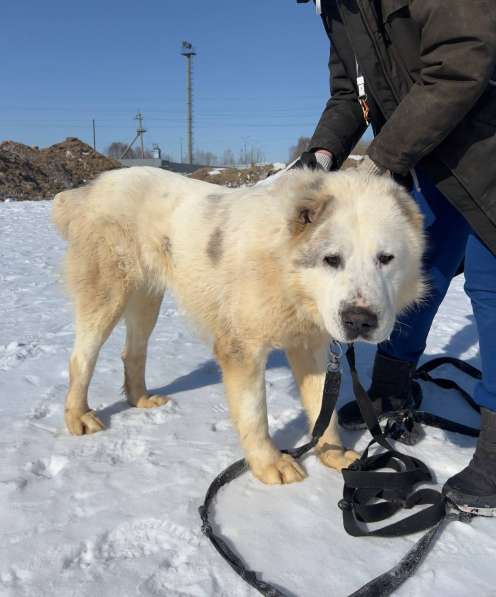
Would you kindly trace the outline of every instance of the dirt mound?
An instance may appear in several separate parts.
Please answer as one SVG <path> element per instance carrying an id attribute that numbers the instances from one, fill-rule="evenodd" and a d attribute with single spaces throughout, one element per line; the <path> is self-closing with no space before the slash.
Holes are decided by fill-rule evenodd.
<path id="1" fill-rule="evenodd" d="M 276 171 L 271 164 L 260 166 L 252 166 L 245 169 L 227 168 L 205 167 L 195 171 L 191 174 L 191 178 L 229 187 L 238 187 L 246 185 L 249 186 L 254 184 L 261 180 L 266 178 Z"/>
<path id="2" fill-rule="evenodd" d="M 40 150 L 38 147 L 32 147 L 11 141 L 6 141 L 0 144 L 0 201 L 11 197 L 20 200 L 32 200 L 52 198 L 55 194 L 65 189 L 77 187 L 92 179 L 101 172 L 122 167 L 119 163 L 96 152 L 88 145 L 76 138 L 67 138 L 65 141 Z"/>
<path id="3" fill-rule="evenodd" d="M 268 164 L 269 165 L 253 166 L 247 168 L 239 169 L 231 167 L 202 167 L 191 174 L 190 177 L 196 179 L 224 186 L 231 187 L 250 186 L 255 184 L 261 180 L 265 179 L 279 171 L 282 165 L 278 164 L 274 165 Z M 343 169 L 356 167 L 362 158 L 361 156 L 352 156 L 346 160 L 342 167 Z"/>

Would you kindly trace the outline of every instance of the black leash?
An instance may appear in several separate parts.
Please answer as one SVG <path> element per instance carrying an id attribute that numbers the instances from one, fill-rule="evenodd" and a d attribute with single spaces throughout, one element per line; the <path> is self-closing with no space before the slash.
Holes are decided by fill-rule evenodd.
<path id="1" fill-rule="evenodd" d="M 239 576 L 263 595 L 270 597 L 285 597 L 283 593 L 268 583 L 261 581 L 254 571 L 247 569 L 242 559 L 229 546 L 224 539 L 214 532 L 210 519 L 209 509 L 218 491 L 225 485 L 235 479 L 249 469 L 245 459 L 241 459 L 231 465 L 215 478 L 208 490 L 203 505 L 198 509 L 202 520 L 202 531 L 209 539 L 215 548 Z M 319 415 L 313 429 L 311 440 L 299 448 L 281 451 L 299 459 L 315 446 L 329 424 L 339 396 L 341 381 L 341 369 L 340 362 L 342 351 L 339 343 L 331 343 L 330 356 L 324 385 L 321 408 Z"/>
<path id="2" fill-rule="evenodd" d="M 429 529 L 393 568 L 377 577 L 353 593 L 348 597 L 385 597 L 393 592 L 416 571 L 429 549 L 446 515 L 446 501 L 440 492 L 429 488 L 415 489 L 416 485 L 433 481 L 430 471 L 422 461 L 399 452 L 391 445 L 389 439 L 404 439 L 415 423 L 423 423 L 469 435 L 478 435 L 478 430 L 423 412 L 406 412 L 400 417 L 388 422 L 382 431 L 369 398 L 357 376 L 354 348 L 351 344 L 346 354 L 352 377 L 353 390 L 363 418 L 372 435 L 372 439 L 361 457 L 342 472 L 345 482 L 342 499 L 338 505 L 342 511 L 344 528 L 352 536 L 369 536 L 396 537 Z M 202 521 L 202 530 L 219 553 L 239 576 L 263 595 L 270 597 L 285 597 L 284 593 L 269 583 L 260 580 L 255 572 L 247 568 L 243 560 L 214 529 L 210 517 L 210 508 L 219 490 L 249 469 L 246 461 L 241 459 L 230 466 L 214 479 L 199 510 Z M 333 342 L 323 392 L 321 410 L 309 442 L 298 448 L 283 451 L 298 459 L 314 447 L 328 426 L 338 398 L 341 382 L 340 345 Z M 446 356 L 422 365 L 417 371 L 416 378 L 431 382 L 448 389 L 456 389 L 472 407 L 479 409 L 469 395 L 453 381 L 441 378 L 432 378 L 431 371 L 444 364 L 450 364 L 480 380 L 481 372 L 461 361 Z M 410 509 L 415 506 L 427 506 L 421 510 L 397 522 L 371 531 L 366 525 L 384 520 L 404 509 Z M 369 456 L 369 449 L 376 443 L 386 451 Z M 461 515 L 454 519 L 466 520 L 467 516 Z M 377 472 L 382 469 L 390 469 L 394 472 Z"/>
<path id="3" fill-rule="evenodd" d="M 461 387 L 453 380 L 444 378 L 435 378 L 431 376 L 431 372 L 441 366 L 446 365 L 450 365 L 467 375 L 475 379 L 480 380 L 482 376 L 481 371 L 469 364 L 453 357 L 439 357 L 425 363 L 418 368 L 413 378 L 432 383 L 444 389 L 457 391 L 467 404 L 476 412 L 480 414 L 480 407 L 474 401 L 468 392 Z M 464 425 L 424 411 L 418 410 L 413 413 L 415 422 L 449 431 L 456 432 L 467 436 L 478 437 L 479 433 L 479 429 Z"/>

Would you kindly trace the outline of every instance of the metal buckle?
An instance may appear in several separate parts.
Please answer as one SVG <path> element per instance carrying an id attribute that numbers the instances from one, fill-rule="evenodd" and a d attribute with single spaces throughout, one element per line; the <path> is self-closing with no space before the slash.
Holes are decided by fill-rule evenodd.
<path id="1" fill-rule="evenodd" d="M 448 499 L 446 502 L 446 519 L 450 521 L 456 521 L 461 522 L 466 524 L 470 524 L 476 515 L 474 513 L 468 512 L 462 510 L 455 504 Z"/>
<path id="2" fill-rule="evenodd" d="M 345 499 L 341 499 L 337 504 L 339 508 L 340 509 L 344 512 L 345 511 L 352 511 L 353 507 L 353 504 L 349 501 Z"/>
<path id="3" fill-rule="evenodd" d="M 329 347 L 329 352 L 327 370 L 330 372 L 336 372 L 341 370 L 341 359 L 343 354 L 343 350 L 341 345 L 337 340 L 332 340 Z"/>
<path id="4" fill-rule="evenodd" d="M 424 435 L 421 426 L 416 422 L 414 412 L 408 409 L 405 409 L 389 415 L 384 430 L 384 435 L 402 443 L 410 446 L 414 445 L 420 441 Z"/>

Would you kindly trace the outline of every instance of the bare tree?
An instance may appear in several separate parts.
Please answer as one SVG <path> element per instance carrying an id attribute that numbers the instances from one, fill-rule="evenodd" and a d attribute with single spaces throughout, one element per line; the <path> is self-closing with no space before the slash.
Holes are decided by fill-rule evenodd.
<path id="1" fill-rule="evenodd" d="M 236 162 L 234 154 L 232 150 L 230 149 L 226 149 L 223 154 L 222 164 L 228 166 L 236 165 L 235 164 Z"/>
<path id="2" fill-rule="evenodd" d="M 112 142 L 105 150 L 106 155 L 110 157 L 115 159 L 119 159 L 125 150 L 128 144 L 121 142 Z"/>
<path id="3" fill-rule="evenodd" d="M 300 136 L 295 146 L 290 147 L 289 154 L 289 158 L 290 162 L 294 161 L 297 158 L 307 149 L 310 142 L 310 137 Z"/>
<path id="4" fill-rule="evenodd" d="M 243 148 L 240 152 L 239 163 L 245 165 L 261 163 L 265 161 L 265 155 L 263 151 L 259 148 L 253 146 L 248 149 Z"/>
<path id="5" fill-rule="evenodd" d="M 218 159 L 217 155 L 209 151 L 199 150 L 194 152 L 193 160 L 196 164 L 209 166 L 218 163 Z"/>
<path id="6" fill-rule="evenodd" d="M 113 142 L 107 147 L 105 151 L 106 155 L 112 158 L 116 159 L 120 159 L 124 152 L 128 148 L 128 143 L 117 141 L 118 142 Z M 125 158 L 128 159 L 142 159 L 141 148 L 130 148 L 127 152 Z M 144 154 L 144 159 L 149 159 L 153 157 L 153 152 L 149 149 L 145 149 Z"/>

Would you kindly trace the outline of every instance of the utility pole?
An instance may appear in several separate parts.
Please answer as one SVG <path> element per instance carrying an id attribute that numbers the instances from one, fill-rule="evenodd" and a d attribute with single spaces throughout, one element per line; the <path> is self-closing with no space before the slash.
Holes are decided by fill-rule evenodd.
<path id="1" fill-rule="evenodd" d="M 243 145 L 242 152 L 243 154 L 241 162 L 247 166 L 248 162 L 247 141 L 252 137 L 248 136 L 245 136 L 241 137 L 243 141 Z"/>
<path id="2" fill-rule="evenodd" d="M 122 155 L 121 155 L 119 159 L 124 159 L 128 152 L 134 144 L 139 136 L 141 141 L 141 149 L 142 159 L 144 159 L 144 145 L 143 134 L 147 131 L 143 127 L 143 116 L 139 110 L 134 120 L 137 120 L 137 124 L 136 135 L 126 148 Z"/>
<path id="3" fill-rule="evenodd" d="M 183 40 L 181 54 L 186 57 L 187 61 L 187 116 L 188 150 L 188 161 L 191 165 L 193 162 L 193 110 L 192 87 L 192 59 L 196 54 L 191 43 Z"/>
<path id="4" fill-rule="evenodd" d="M 143 160 L 144 158 L 144 140 L 143 136 L 146 131 L 143 127 L 143 117 L 140 111 L 139 110 L 135 118 L 136 119 L 138 123 L 136 133 L 137 133 L 137 137 L 139 136 L 140 137 L 141 149 L 141 156 Z"/>
<path id="5" fill-rule="evenodd" d="M 93 148 L 96 153 L 96 132 L 95 123 L 95 119 L 92 120 L 93 132 Z"/>

